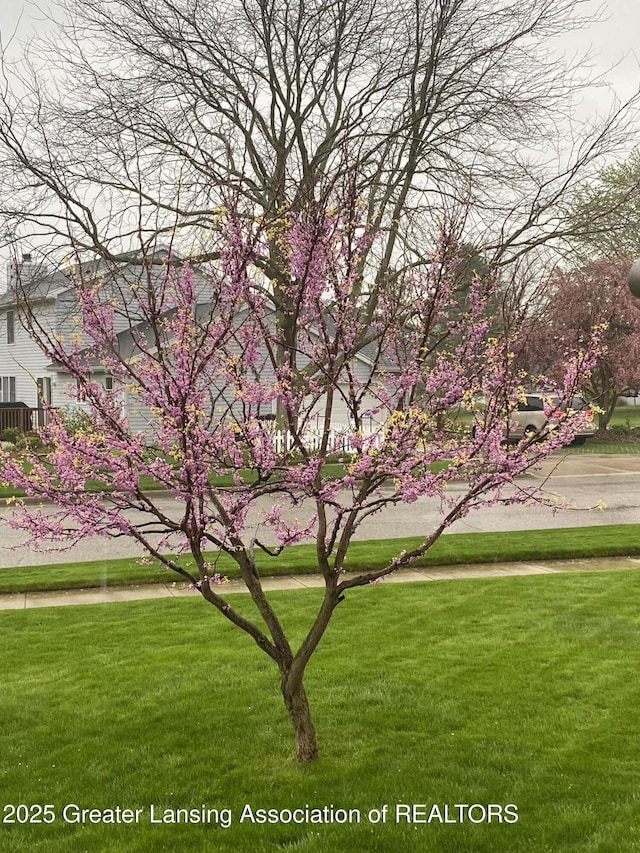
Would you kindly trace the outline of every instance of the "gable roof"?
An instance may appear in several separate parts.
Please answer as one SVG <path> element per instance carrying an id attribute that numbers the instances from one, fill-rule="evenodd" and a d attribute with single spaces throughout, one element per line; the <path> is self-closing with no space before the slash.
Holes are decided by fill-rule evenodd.
<path id="1" fill-rule="evenodd" d="M 22 263 L 18 265 L 18 271 L 9 272 L 7 290 L 0 294 L 0 309 L 9 308 L 25 302 L 31 304 L 42 301 L 53 300 L 67 291 L 72 292 L 76 286 L 72 276 L 84 281 L 98 278 L 103 271 L 112 274 L 117 270 L 117 274 L 126 277 L 137 271 L 139 275 L 149 267 L 157 267 L 169 264 L 182 263 L 181 259 L 171 254 L 167 247 L 159 247 L 152 253 L 144 255 L 139 251 L 131 251 L 115 256 L 115 262 L 110 262 L 98 257 L 76 264 L 71 273 L 60 269 L 47 268 L 44 264 L 38 264 L 31 261 L 31 256 L 26 255 Z"/>
<path id="2" fill-rule="evenodd" d="M 147 346 L 153 342 L 153 331 L 148 322 L 143 321 L 119 332 L 116 336 L 118 351 L 124 360 L 135 358 L 138 349 L 137 340 L 143 341 Z M 387 373 L 394 373 L 399 370 L 398 365 L 379 352 L 379 347 L 375 340 L 365 344 L 354 353 L 354 358 L 369 367 L 376 366 L 376 371 Z M 196 306 L 196 311 L 205 312 L 210 311 L 211 303 L 199 302 Z M 246 315 L 249 309 L 245 307 L 237 314 L 239 325 L 242 321 L 242 317 Z M 335 330 L 335 325 L 332 319 L 328 317 L 328 325 L 332 334 Z M 163 316 L 168 317 L 175 313 L 173 308 L 165 312 Z M 49 364 L 48 369 L 54 370 L 59 366 L 56 362 Z M 319 336 L 319 331 L 310 328 L 311 335 Z M 92 360 L 97 370 L 100 366 L 98 361 Z M 272 314 L 275 315 L 275 307 L 272 307 Z"/>
<path id="3" fill-rule="evenodd" d="M 53 301 L 65 291 L 73 289 L 67 276 L 59 271 L 39 274 L 28 280 L 9 287 L 4 293 L 0 294 L 0 309 L 11 309 L 25 303 L 29 305 L 44 301 Z"/>

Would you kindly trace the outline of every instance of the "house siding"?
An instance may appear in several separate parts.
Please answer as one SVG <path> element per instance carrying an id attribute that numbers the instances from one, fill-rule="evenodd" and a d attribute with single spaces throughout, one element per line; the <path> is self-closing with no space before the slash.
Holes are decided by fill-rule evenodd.
<path id="1" fill-rule="evenodd" d="M 15 305 L 4 299 L 0 312 L 0 376 L 16 376 L 16 400 L 34 408 L 38 406 L 38 379 L 51 377 L 52 405 L 58 407 L 78 405 L 69 375 L 53 366 L 21 323 Z M 63 341 L 81 340 L 88 344 L 88 336 L 82 330 L 76 292 L 67 278 L 59 276 L 40 289 L 40 297 L 31 304 L 30 308 L 43 331 Z M 146 335 L 144 324 L 135 327 L 135 331 L 128 331 L 138 318 L 133 308 L 125 302 L 130 291 L 128 283 L 138 277 L 123 269 L 121 280 L 111 284 L 104 284 L 100 291 L 101 300 L 114 301 L 116 308 L 114 322 L 121 354 L 126 358 L 136 358 L 135 335 Z M 152 441 L 158 416 L 141 402 L 139 395 L 122 387 L 123 410 L 133 433 L 143 432 Z M 234 398 L 233 387 L 212 387 L 212 409 L 221 419 L 230 416 L 240 421 L 243 417 L 243 403 Z M 335 394 L 331 422 L 332 429 L 341 432 L 353 427 L 348 404 L 348 386 L 345 378 L 341 385 L 342 393 Z M 264 388 L 274 383 L 275 374 L 265 349 L 256 369 L 256 378 Z M 358 383 L 368 383 L 373 366 L 362 353 L 352 361 L 351 369 Z M 315 406 L 308 424 L 311 431 L 320 429 L 323 422 L 326 397 L 322 397 Z M 7 310 L 16 310 L 13 344 L 7 342 Z M 386 420 L 385 412 L 366 418 L 363 428 L 371 430 Z M 372 393 L 367 393 L 360 406 L 361 412 L 377 407 L 377 401 Z M 204 296 L 208 293 L 208 286 L 201 276 L 197 276 L 197 291 Z M 211 309 L 205 301 L 197 307 L 204 320 Z M 105 372 L 97 367 L 93 374 L 95 380 L 105 382 Z M 260 410 L 261 415 L 274 413 L 274 407 L 267 405 Z M 233 355 L 243 355 L 238 343 L 231 348 Z M 247 315 L 241 311 L 236 322 L 241 324 Z M 306 362 L 301 357 L 299 366 L 303 368 Z M 254 408 L 252 414 L 258 414 Z"/>
<path id="2" fill-rule="evenodd" d="M 37 380 L 45 377 L 54 378 L 48 368 L 50 361 L 42 352 L 20 320 L 19 313 L 16 309 L 4 308 L 0 310 L 0 376 L 14 376 L 16 380 L 16 401 L 23 402 L 30 407 L 35 408 L 39 406 Z M 33 306 L 34 319 L 48 333 L 52 333 L 55 325 L 55 304 L 44 302 Z M 14 343 L 7 343 L 7 313 L 10 309 L 15 311 Z M 56 389 L 55 384 L 52 388 L 52 403 L 57 406 Z"/>

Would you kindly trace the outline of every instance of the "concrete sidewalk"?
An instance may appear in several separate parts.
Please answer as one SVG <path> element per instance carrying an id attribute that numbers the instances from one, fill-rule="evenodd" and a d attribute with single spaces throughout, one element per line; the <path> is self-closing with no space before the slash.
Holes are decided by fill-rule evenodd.
<path id="1" fill-rule="evenodd" d="M 402 570 L 384 579 L 382 583 L 420 582 L 453 579 L 462 579 L 562 573 L 569 572 L 636 569 L 640 568 L 640 558 L 617 557 L 517 563 L 473 564 L 436 567 L 421 570 L 417 569 Z M 14 610 L 75 605 L 99 604 L 151 599 L 196 597 L 200 593 L 181 584 L 154 584 L 145 586 L 82 589 L 48 592 L 34 592 L 0 595 L 0 610 Z M 263 587 L 266 591 L 323 588 L 324 582 L 321 575 L 306 575 L 263 578 Z M 246 588 L 241 581 L 231 581 L 218 587 L 221 593 L 248 593 Z"/>

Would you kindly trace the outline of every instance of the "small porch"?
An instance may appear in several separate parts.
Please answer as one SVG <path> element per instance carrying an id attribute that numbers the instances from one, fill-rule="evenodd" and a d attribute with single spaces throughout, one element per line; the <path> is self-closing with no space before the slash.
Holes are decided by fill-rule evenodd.
<path id="1" fill-rule="evenodd" d="M 49 412 L 43 408 L 33 408 L 18 402 L 13 402 L 9 403 L 0 403 L 0 434 L 7 429 L 17 429 L 22 433 L 30 433 L 44 426 L 48 423 Z"/>

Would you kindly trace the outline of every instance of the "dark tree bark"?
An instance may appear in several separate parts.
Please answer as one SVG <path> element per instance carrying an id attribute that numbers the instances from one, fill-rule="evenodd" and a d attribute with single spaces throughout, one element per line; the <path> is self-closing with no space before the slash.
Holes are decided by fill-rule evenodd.
<path id="1" fill-rule="evenodd" d="M 314 761 L 318 756 L 318 749 L 315 728 L 312 721 L 310 709 L 303 683 L 299 678 L 293 678 L 290 672 L 282 675 L 282 693 L 285 705 L 293 725 L 295 736 L 295 748 L 297 760 L 301 762 L 307 762 Z"/>

